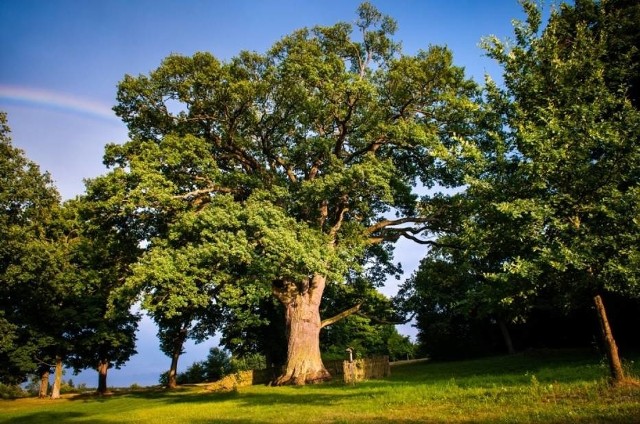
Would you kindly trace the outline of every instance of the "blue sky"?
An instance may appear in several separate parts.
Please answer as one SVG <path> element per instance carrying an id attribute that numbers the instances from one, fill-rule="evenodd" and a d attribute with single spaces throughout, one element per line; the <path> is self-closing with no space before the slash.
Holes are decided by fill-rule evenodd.
<path id="1" fill-rule="evenodd" d="M 172 53 L 190 55 L 197 51 L 208 51 L 225 61 L 243 50 L 264 51 L 280 38 L 298 28 L 354 20 L 359 0 L 107 0 L 0 0 L 0 110 L 7 112 L 14 145 L 25 150 L 27 156 L 51 174 L 64 199 L 71 198 L 83 192 L 83 179 L 105 173 L 102 163 L 103 148 L 106 143 L 127 141 L 126 129 L 110 110 L 115 103 L 116 85 L 126 74 L 146 73 L 157 67 L 163 58 Z M 468 75 L 481 82 L 485 73 L 499 80 L 501 72 L 483 53 L 478 44 L 483 36 L 494 34 L 503 39 L 512 35 L 511 19 L 524 17 L 517 0 L 372 0 L 375 7 L 398 20 L 399 28 L 395 38 L 402 43 L 404 53 L 412 54 L 433 44 L 446 45 L 453 51 L 455 63 L 465 67 Z M 155 384 L 160 373 L 168 367 L 169 359 L 159 352 L 153 324 L 145 320 L 138 335 L 138 354 L 121 370 L 111 370 L 109 376 L 109 385 Z M 421 247 L 401 245 L 395 254 L 409 274 L 426 251 Z M 190 344 L 181 360 L 180 370 L 196 360 L 203 360 L 213 341 L 196 346 Z M 94 386 L 98 383 L 95 371 L 88 371 L 73 379 Z M 392 284 L 384 290 L 388 294 L 395 294 L 396 286 Z M 414 330 L 405 326 L 401 331 L 412 336 Z"/>

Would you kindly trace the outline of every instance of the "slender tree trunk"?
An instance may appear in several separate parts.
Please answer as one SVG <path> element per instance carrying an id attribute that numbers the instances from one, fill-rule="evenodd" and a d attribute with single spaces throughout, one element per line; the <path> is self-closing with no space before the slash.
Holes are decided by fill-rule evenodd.
<path id="1" fill-rule="evenodd" d="M 286 363 L 282 375 L 278 377 L 274 383 L 276 385 L 301 385 L 329 380 L 331 376 L 324 366 L 321 358 L 319 338 L 321 326 L 319 307 L 326 282 L 325 276 L 315 275 L 310 281 L 297 285 L 293 283 L 287 283 L 281 288 L 274 288 L 274 293 L 285 307 L 285 317 L 288 346 Z"/>
<path id="2" fill-rule="evenodd" d="M 98 385 L 97 392 L 99 395 L 103 395 L 107 394 L 108 390 L 107 383 L 107 378 L 109 365 L 109 361 L 106 359 L 100 359 L 98 366 Z"/>
<path id="3" fill-rule="evenodd" d="M 49 366 L 42 366 L 39 368 L 40 374 L 39 372 L 40 377 L 39 398 L 46 398 L 48 393 L 48 389 L 50 373 L 50 369 Z"/>
<path id="4" fill-rule="evenodd" d="M 173 350 L 172 352 L 170 370 L 169 369 L 167 388 L 171 389 L 175 389 L 177 386 L 177 373 L 178 361 L 180 356 L 182 352 L 184 342 L 186 339 L 187 331 L 186 327 L 180 330 L 180 331 L 174 342 Z"/>
<path id="5" fill-rule="evenodd" d="M 54 378 L 54 382 L 51 395 L 51 399 L 56 399 L 60 398 L 60 390 L 62 379 L 62 370 L 63 372 L 62 363 L 62 359 L 60 356 L 56 356 L 56 360 Z"/>
<path id="6" fill-rule="evenodd" d="M 504 341 L 508 351 L 508 354 L 515 354 L 516 352 L 514 348 L 510 333 L 506 324 L 503 319 L 499 319 L 498 322 L 499 327 Z"/>
<path id="7" fill-rule="evenodd" d="M 173 351 L 172 355 L 170 368 L 168 376 L 168 382 L 167 386 L 169 389 L 173 389 L 177 387 L 177 368 L 180 352 Z"/>
<path id="8" fill-rule="evenodd" d="M 608 320 L 604 304 L 601 295 L 599 294 L 594 296 L 594 301 L 601 328 L 601 333 L 610 369 L 611 378 L 613 383 L 616 384 L 623 382 L 625 377 L 618 351 L 617 345 L 613 336 Z"/>

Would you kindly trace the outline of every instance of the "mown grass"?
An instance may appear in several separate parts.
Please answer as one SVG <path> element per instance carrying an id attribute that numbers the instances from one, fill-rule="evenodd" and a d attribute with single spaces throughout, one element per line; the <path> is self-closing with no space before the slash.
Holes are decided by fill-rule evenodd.
<path id="1" fill-rule="evenodd" d="M 210 393 L 198 386 L 171 392 L 151 389 L 125 392 L 103 397 L 79 396 L 56 401 L 32 399 L 0 401 L 0 423 L 154 423 L 379 423 L 411 423 L 420 422 L 443 423 L 640 423 L 640 388 L 632 386 L 612 388 L 606 382 L 607 369 L 599 357 L 578 351 L 538 351 L 512 356 L 458 362 L 414 364 L 394 367 L 390 378 L 349 385 L 338 383 L 301 387 L 273 387 L 257 386 L 242 388 L 230 393 Z M 640 372 L 637 362 L 629 368 L 637 376 Z"/>

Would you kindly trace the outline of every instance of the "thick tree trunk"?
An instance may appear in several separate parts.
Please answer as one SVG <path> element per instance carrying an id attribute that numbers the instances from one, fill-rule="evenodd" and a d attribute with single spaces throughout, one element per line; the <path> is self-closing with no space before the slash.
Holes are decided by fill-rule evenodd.
<path id="1" fill-rule="evenodd" d="M 609 324 L 604 304 L 601 296 L 598 294 L 594 296 L 594 301 L 601 328 L 601 334 L 610 368 L 611 379 L 614 384 L 622 383 L 625 379 L 625 377 L 621 361 L 618 353 L 618 349 Z"/>
<path id="2" fill-rule="evenodd" d="M 103 395 L 107 394 L 108 390 L 107 383 L 107 378 L 109 365 L 109 361 L 106 359 L 100 359 L 98 366 L 98 385 L 97 392 L 99 395 Z"/>
<path id="3" fill-rule="evenodd" d="M 514 348 L 510 333 L 506 324 L 503 320 L 499 319 L 498 322 L 499 327 L 504 341 L 507 348 L 508 354 L 515 354 L 516 352 Z"/>
<path id="4" fill-rule="evenodd" d="M 187 330 L 182 328 L 175 340 L 171 357 L 171 363 L 169 371 L 168 378 L 167 388 L 171 389 L 175 389 L 177 386 L 177 373 L 178 361 L 183 349 L 184 341 L 186 340 Z"/>
<path id="5" fill-rule="evenodd" d="M 39 398 L 43 398 L 47 397 L 50 373 L 50 369 L 49 366 L 41 366 L 39 369 L 40 380 L 39 393 Z"/>
<path id="6" fill-rule="evenodd" d="M 51 399 L 56 399 L 60 398 L 60 390 L 62 379 L 62 370 L 63 372 L 62 363 L 62 359 L 60 356 L 56 356 L 56 360 L 54 378 L 54 382 L 51 395 Z"/>
<path id="7" fill-rule="evenodd" d="M 171 360 L 170 371 L 169 369 L 167 388 L 172 389 L 177 388 L 177 368 L 180 352 L 175 352 L 175 350 L 172 354 Z"/>
<path id="8" fill-rule="evenodd" d="M 285 317 L 287 333 L 288 346 L 286 363 L 282 375 L 275 380 L 274 385 L 303 385 L 307 383 L 316 383 L 331 379 L 331 375 L 324 366 L 321 358 L 319 337 L 321 326 L 321 322 L 319 309 L 323 291 L 326 283 L 326 278 L 316 274 L 311 280 L 298 285 L 291 283 L 285 283 L 284 287 L 274 288 L 274 293 L 285 307 Z"/>

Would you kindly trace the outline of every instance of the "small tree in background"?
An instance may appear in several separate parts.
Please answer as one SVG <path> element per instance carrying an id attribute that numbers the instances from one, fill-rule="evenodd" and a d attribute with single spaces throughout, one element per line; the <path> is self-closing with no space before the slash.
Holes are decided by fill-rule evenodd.
<path id="1" fill-rule="evenodd" d="M 26 158 L 23 151 L 12 146 L 5 113 L 0 113 L 0 238 L 0 324 L 4 331 L 0 341 L 0 377 L 4 383 L 22 383 L 28 374 L 38 372 L 41 383 L 40 397 L 45 397 L 48 392 L 50 370 L 55 370 L 55 375 L 52 398 L 59 397 L 63 364 L 63 360 L 72 348 L 72 337 L 78 325 L 76 303 L 80 289 L 79 281 L 75 279 L 69 253 L 74 243 L 74 237 L 61 209 L 59 196 L 48 174 L 41 173 L 37 165 Z"/>

